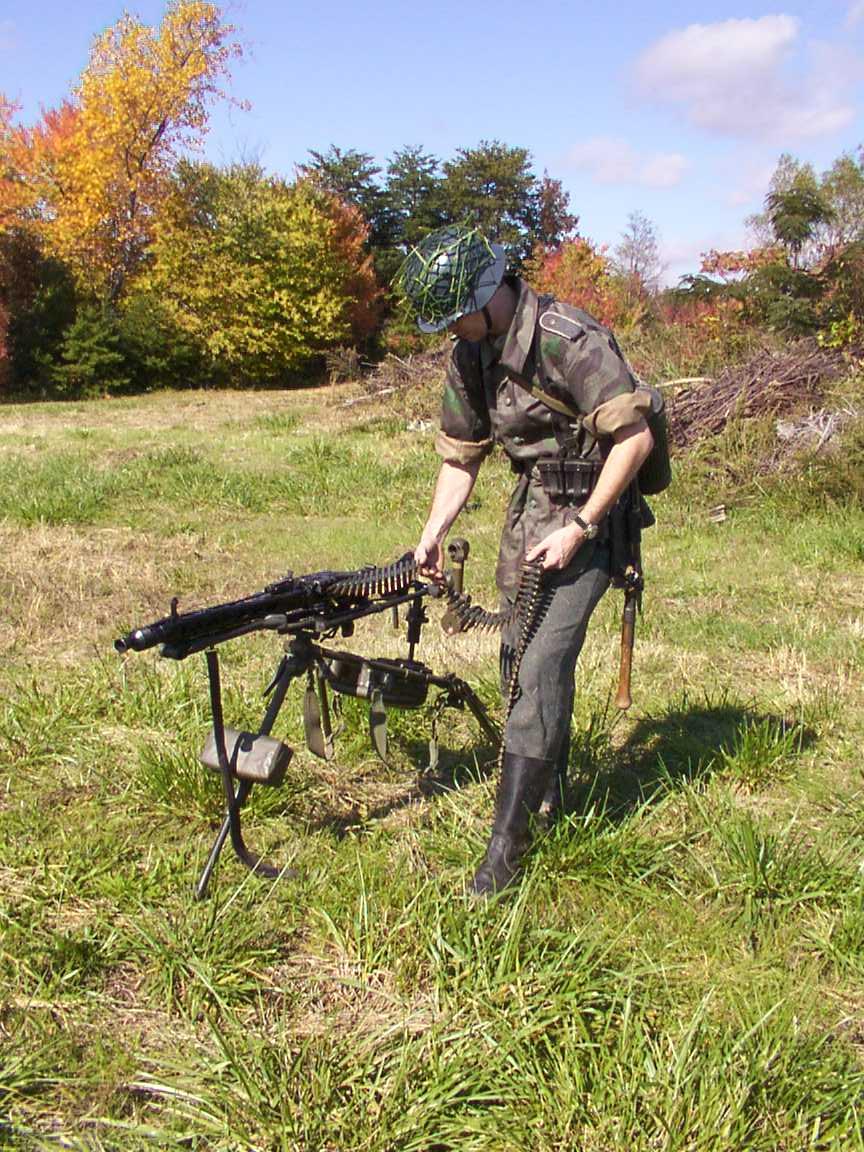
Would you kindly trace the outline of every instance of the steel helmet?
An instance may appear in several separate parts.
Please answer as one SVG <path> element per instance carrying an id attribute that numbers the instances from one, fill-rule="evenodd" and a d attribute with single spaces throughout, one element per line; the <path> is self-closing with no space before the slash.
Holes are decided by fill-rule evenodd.
<path id="1" fill-rule="evenodd" d="M 463 315 L 480 310 L 488 303 L 502 281 L 505 268 L 505 251 L 500 245 L 490 243 L 479 229 L 456 225 L 451 225 L 429 233 L 407 256 L 397 278 L 398 286 L 413 307 L 420 330 L 429 333 L 443 329 Z"/>

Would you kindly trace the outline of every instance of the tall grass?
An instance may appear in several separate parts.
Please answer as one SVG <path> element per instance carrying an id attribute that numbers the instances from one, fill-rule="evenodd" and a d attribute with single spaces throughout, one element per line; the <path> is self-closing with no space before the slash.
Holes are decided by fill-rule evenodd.
<path id="1" fill-rule="evenodd" d="M 465 888 L 485 844 L 494 800 L 493 755 L 466 714 L 444 714 L 439 765 L 427 770 L 428 711 L 391 716 L 390 766 L 378 764 L 369 747 L 365 703 L 347 700 L 336 760 L 318 763 L 303 748 L 302 691 L 291 691 L 274 734 L 297 749 L 281 789 L 255 789 L 243 819 L 249 844 L 283 869 L 275 883 L 247 873 L 226 850 L 204 905 L 191 895 L 221 817 L 220 783 L 197 760 L 210 722 L 202 661 L 159 662 L 153 653 L 118 658 L 109 645 L 119 630 L 165 611 L 175 578 L 202 600 L 258 571 L 338 566 L 347 555 L 383 561 L 393 540 L 413 541 L 436 469 L 430 447 L 391 412 L 366 412 L 358 427 L 330 428 L 280 399 L 271 412 L 210 414 L 242 441 L 242 452 L 216 451 L 164 417 L 158 443 L 148 429 L 160 406 L 152 397 L 124 404 L 121 430 L 110 404 L 77 405 L 92 436 L 48 429 L 33 450 L 11 441 L 0 460 L 5 622 L 16 656 L 0 668 L 0 1145 L 23 1148 L 268 1150 L 561 1152 L 760 1152 L 863 1149 L 860 989 L 864 965 L 864 908 L 861 738 L 860 505 L 833 489 L 796 504 L 795 487 L 744 475 L 744 442 L 735 463 L 742 475 L 723 525 L 705 515 L 730 482 L 707 453 L 679 467 L 676 488 L 656 502 L 659 524 L 644 540 L 649 579 L 637 638 L 634 710 L 620 716 L 606 703 L 615 678 L 619 601 L 601 604 L 581 659 L 564 817 L 538 837 L 513 897 L 475 905 Z M 281 645 L 269 635 L 222 648 L 227 722 L 254 727 Z M 511 478 L 500 461 L 485 469 L 463 529 L 470 538 L 469 588 L 488 603 L 498 523 Z M 433 604 L 419 656 L 463 671 L 496 709 L 495 644 L 468 636 L 443 644 Z M 350 640 L 359 651 L 402 651 L 382 619 Z M 87 643 L 57 643 L 56 614 L 83 618 Z M 143 555 L 164 563 L 140 575 Z"/>

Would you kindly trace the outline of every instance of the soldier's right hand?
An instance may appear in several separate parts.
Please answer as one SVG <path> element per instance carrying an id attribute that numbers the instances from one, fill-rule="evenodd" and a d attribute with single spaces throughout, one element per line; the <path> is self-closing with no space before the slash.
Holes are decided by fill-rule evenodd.
<path id="1" fill-rule="evenodd" d="M 424 536 L 415 549 L 414 557 L 421 574 L 439 583 L 444 581 L 443 562 L 443 552 L 441 542 L 434 538 L 428 538 Z"/>

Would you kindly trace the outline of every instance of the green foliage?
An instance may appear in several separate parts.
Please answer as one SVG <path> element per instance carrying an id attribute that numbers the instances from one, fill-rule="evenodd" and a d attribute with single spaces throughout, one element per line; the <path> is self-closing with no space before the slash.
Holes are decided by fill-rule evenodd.
<path id="1" fill-rule="evenodd" d="M 178 171 L 172 211 L 162 223 L 152 252 L 153 265 L 145 284 L 162 302 L 166 312 L 192 343 L 200 346 L 215 377 L 243 384 L 284 381 L 332 346 L 348 341 L 360 302 L 368 302 L 374 293 L 371 273 L 360 252 L 365 234 L 359 217 L 346 216 L 328 196 L 302 181 L 292 185 L 267 177 L 253 165 L 220 171 L 208 165 L 185 165 Z"/>
<path id="2" fill-rule="evenodd" d="M 127 391 L 130 381 L 125 371 L 125 359 L 121 346 L 116 316 L 112 310 L 96 305 L 85 305 L 78 310 L 75 320 L 64 334 L 60 349 L 60 358 L 51 369 L 51 381 L 58 395 L 77 397 Z"/>
<path id="3" fill-rule="evenodd" d="M 154 389 L 194 387 L 206 382 L 201 350 L 174 319 L 162 302 L 154 293 L 136 287 L 123 302 L 117 313 L 117 331 L 129 378 L 129 391 L 141 392 Z"/>
<path id="4" fill-rule="evenodd" d="M 467 221 L 479 227 L 490 239 L 508 246 L 517 262 L 529 255 L 533 245 L 530 230 L 532 219 L 532 195 L 535 189 L 535 177 L 531 171 L 529 151 L 524 148 L 507 146 L 498 140 L 484 141 L 475 148 L 458 148 L 454 160 L 445 162 L 443 192 L 447 217 L 452 222 Z"/>
<path id="5" fill-rule="evenodd" d="M 3 238 L 4 277 L 7 281 L 6 294 L 10 307 L 8 339 L 13 372 L 13 387 L 19 392 L 44 391 L 50 387 L 52 367 L 60 357 L 65 333 L 75 319 L 76 301 L 74 285 L 71 275 L 64 265 L 55 260 L 43 259 L 36 248 L 21 236 L 15 244 L 9 236 Z"/>
<path id="6" fill-rule="evenodd" d="M 369 227 L 369 245 L 374 248 L 388 248 L 393 239 L 392 208 L 388 192 L 382 189 L 376 179 L 382 170 L 375 164 L 372 155 L 353 149 L 343 150 L 332 144 L 326 153 L 310 150 L 311 162 L 300 166 L 300 174 L 315 186 L 358 209 Z"/>
<path id="7" fill-rule="evenodd" d="M 802 248 L 815 234 L 817 226 L 830 220 L 832 214 L 830 206 L 819 190 L 798 185 L 784 191 L 770 192 L 766 199 L 766 207 L 774 238 L 791 253 L 793 266 L 797 269 Z"/>
<path id="8" fill-rule="evenodd" d="M 406 147 L 395 152 L 388 162 L 386 192 L 395 227 L 394 241 L 403 246 L 415 245 L 425 233 L 438 227 L 444 222 L 442 179 L 439 173 L 440 164 L 437 158 L 425 152 L 422 147 Z"/>
<path id="9" fill-rule="evenodd" d="M 837 158 L 821 179 L 820 190 L 831 209 L 831 215 L 820 230 L 825 244 L 834 250 L 864 241 L 864 152 L 860 151 L 857 159 L 847 153 Z"/>

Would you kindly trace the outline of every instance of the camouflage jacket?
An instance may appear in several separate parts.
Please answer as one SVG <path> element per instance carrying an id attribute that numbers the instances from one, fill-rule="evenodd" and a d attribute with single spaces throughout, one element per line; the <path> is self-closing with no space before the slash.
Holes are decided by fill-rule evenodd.
<path id="1" fill-rule="evenodd" d="M 514 278 L 507 281 L 518 294 L 517 307 L 508 332 L 494 341 L 457 341 L 448 368 L 436 451 L 444 460 L 465 464 L 483 459 L 496 442 L 502 446 L 519 478 L 508 507 L 502 535 L 496 579 L 503 596 L 514 596 L 524 553 L 554 529 L 564 526 L 568 502 L 545 494 L 534 466 L 538 460 L 559 455 L 559 437 L 569 432 L 575 439 L 577 455 L 601 464 L 612 443 L 612 433 L 637 421 L 646 412 L 645 392 L 634 395 L 637 384 L 611 333 L 582 310 L 538 295 L 522 281 Z M 582 421 L 568 421 L 512 380 L 511 373 L 540 386 L 545 392 L 582 413 Z"/>

